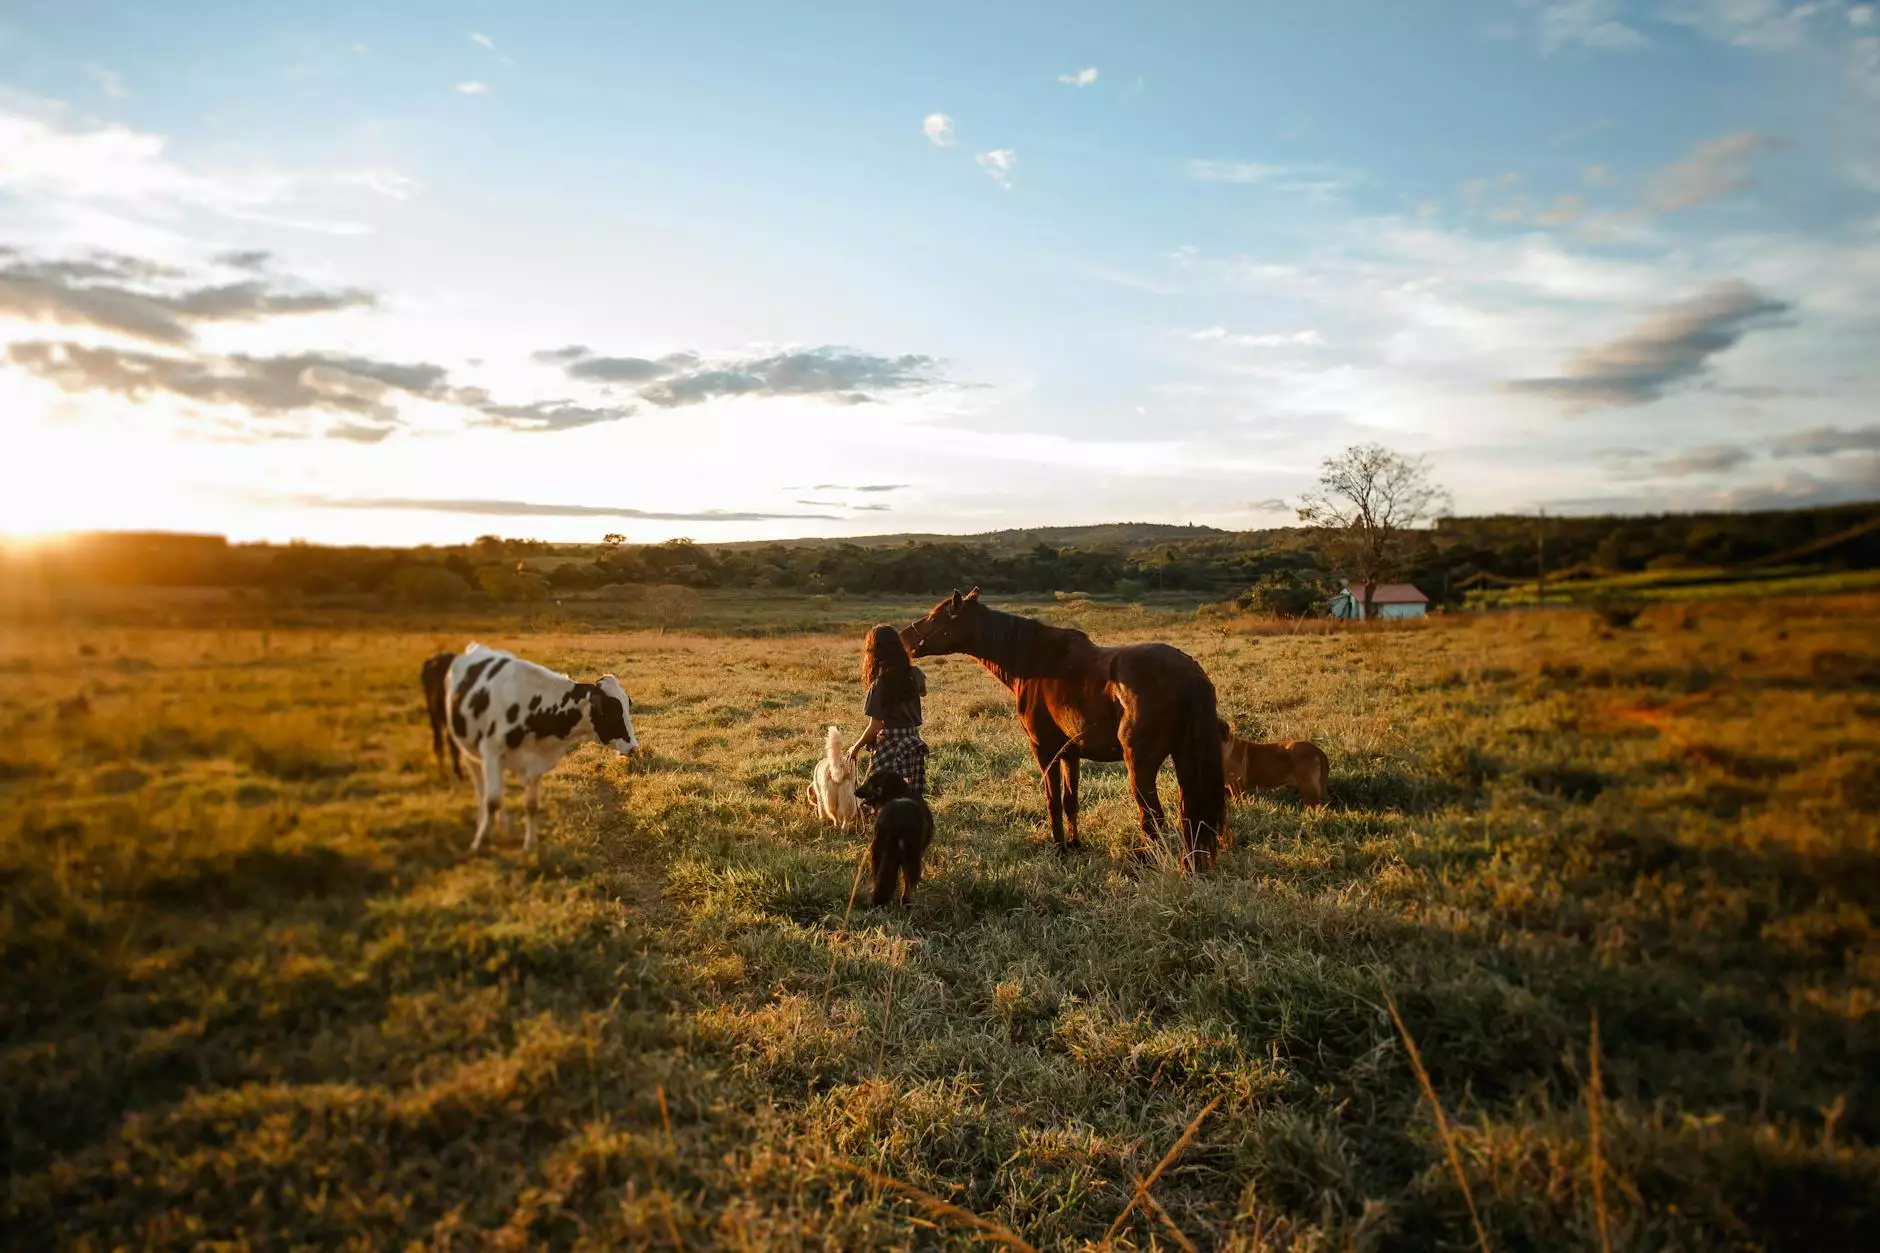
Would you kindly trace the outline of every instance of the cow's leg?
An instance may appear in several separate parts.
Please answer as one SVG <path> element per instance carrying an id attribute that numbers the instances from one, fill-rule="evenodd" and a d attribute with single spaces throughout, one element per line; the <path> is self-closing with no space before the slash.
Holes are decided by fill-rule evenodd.
<path id="1" fill-rule="evenodd" d="M 500 749 L 495 747 L 491 738 L 486 738 L 480 763 L 473 761 L 473 766 L 482 776 L 482 791 L 477 832 L 471 851 L 479 850 L 492 825 L 501 826 L 501 808 L 504 785 L 504 768 Z"/>
<path id="2" fill-rule="evenodd" d="M 1058 767 L 1061 776 L 1062 804 L 1067 831 L 1067 846 L 1073 848 L 1081 847 L 1079 827 L 1079 772 L 1080 758 L 1074 748 L 1065 750 Z"/>
<path id="3" fill-rule="evenodd" d="M 540 775 L 536 775 L 525 778 L 525 831 L 524 852 L 533 851 L 537 843 L 536 820 L 539 804 L 539 791 Z"/>
<path id="4" fill-rule="evenodd" d="M 469 776 L 473 786 L 477 824 L 477 836 L 470 851 L 475 852 L 481 839 L 484 813 L 483 797 L 485 784 L 483 767 L 480 759 L 474 755 L 469 758 Z"/>

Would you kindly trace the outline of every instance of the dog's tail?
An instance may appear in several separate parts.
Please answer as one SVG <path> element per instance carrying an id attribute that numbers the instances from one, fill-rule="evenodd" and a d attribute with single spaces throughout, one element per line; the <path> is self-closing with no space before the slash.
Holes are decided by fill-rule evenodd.
<path id="1" fill-rule="evenodd" d="M 825 739 L 825 759 L 833 765 L 839 764 L 843 755 L 840 731 L 837 725 L 832 724 L 826 728 Z"/>

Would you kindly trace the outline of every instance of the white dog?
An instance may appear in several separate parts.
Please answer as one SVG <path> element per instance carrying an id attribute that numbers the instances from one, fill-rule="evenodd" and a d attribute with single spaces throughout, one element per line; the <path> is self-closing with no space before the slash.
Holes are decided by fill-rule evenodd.
<path id="1" fill-rule="evenodd" d="M 857 766 L 843 749 L 839 728 L 833 724 L 827 728 L 825 756 L 815 767 L 812 780 L 805 792 L 810 805 L 820 817 L 839 827 L 845 827 L 855 822 L 860 810 L 860 804 L 855 794 L 857 778 Z"/>

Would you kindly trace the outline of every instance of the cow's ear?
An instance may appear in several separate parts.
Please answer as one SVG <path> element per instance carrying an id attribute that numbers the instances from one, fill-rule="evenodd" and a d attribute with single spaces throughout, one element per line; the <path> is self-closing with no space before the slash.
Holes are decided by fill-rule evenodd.
<path id="1" fill-rule="evenodd" d="M 978 600 L 980 593 L 979 585 L 974 585 L 970 591 L 966 595 L 964 599 L 969 600 Z"/>

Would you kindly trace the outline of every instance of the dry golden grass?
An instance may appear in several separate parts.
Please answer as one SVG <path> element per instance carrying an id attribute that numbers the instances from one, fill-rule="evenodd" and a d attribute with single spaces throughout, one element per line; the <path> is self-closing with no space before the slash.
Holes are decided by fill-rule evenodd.
<path id="1" fill-rule="evenodd" d="M 1655 606 L 1629 631 L 1561 611 L 1315 634 L 1064 606 L 1107 640 L 1158 635 L 1195 652 L 1246 733 L 1316 740 L 1333 757 L 1332 808 L 1306 814 L 1289 792 L 1233 807 L 1234 849 L 1203 879 L 1130 857 L 1136 822 L 1117 766 L 1085 768 L 1085 829 L 1098 851 L 1062 859 L 1047 849 L 1037 772 L 1001 688 L 969 661 L 929 662 L 937 857 L 911 911 L 848 909 L 859 845 L 814 820 L 801 796 L 826 723 L 858 724 L 854 634 L 492 633 L 488 640 L 575 673 L 618 672 L 648 752 L 631 764 L 588 746 L 547 779 L 543 851 L 525 860 L 515 834 L 473 860 L 470 786 L 436 777 L 416 679 L 421 658 L 463 640 L 414 631 L 37 629 L 0 635 L 0 1104 L 9 1177 L 0 1242 L 17 1246 L 969 1247 L 997 1228 L 1040 1248 L 1124 1247 L 1436 1249 L 1474 1246 L 1469 1197 L 1494 1248 L 1858 1248 L 1880 1221 L 1880 597 Z M 1413 1034 L 1448 1136 L 1437 1135 L 1404 1040 Z M 92 712 L 62 721 L 55 702 L 84 690 Z"/>

